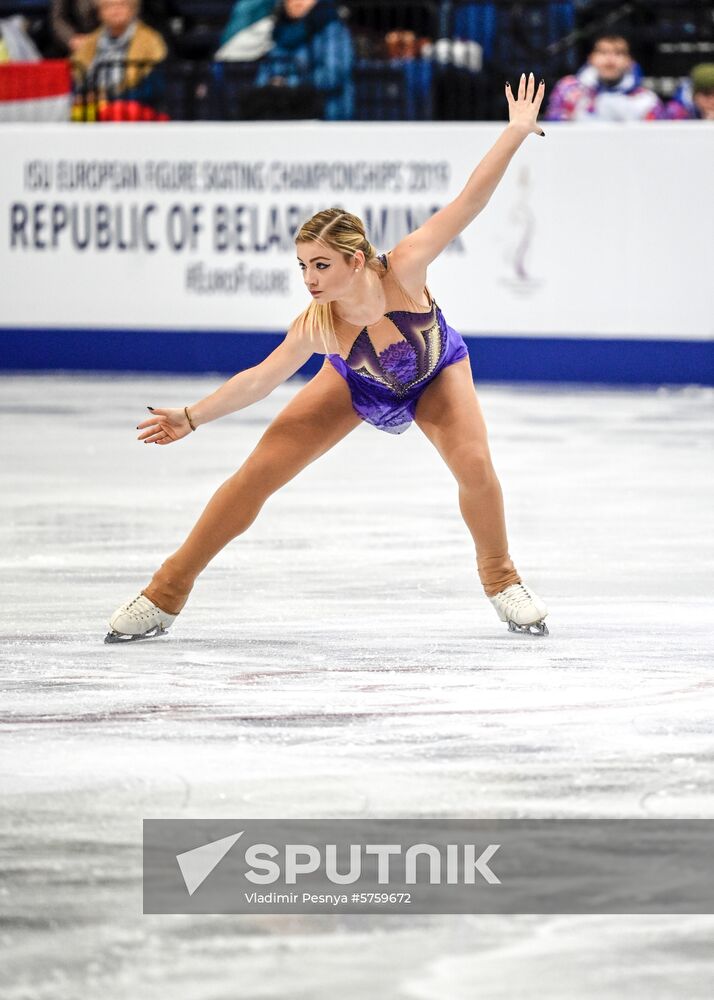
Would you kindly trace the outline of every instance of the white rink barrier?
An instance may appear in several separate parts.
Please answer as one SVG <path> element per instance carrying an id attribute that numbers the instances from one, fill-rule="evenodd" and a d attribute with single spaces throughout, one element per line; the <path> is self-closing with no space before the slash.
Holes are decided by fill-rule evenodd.
<path id="1" fill-rule="evenodd" d="M 338 204 L 364 217 L 373 243 L 384 251 L 455 196 L 504 126 L 490 123 L 238 124 L 171 124 L 155 125 L 4 125 L 0 171 L 3 362 L 6 367 L 123 367 L 120 350 L 153 332 L 160 338 L 141 346 L 136 367 L 224 368 L 224 343 L 227 369 L 240 368 L 249 338 L 260 332 L 279 336 L 307 302 L 292 240 L 302 220 L 321 208 Z M 656 382 L 669 371 L 676 381 L 709 381 L 687 367 L 711 364 L 714 195 L 711 179 L 714 130 L 702 122 L 599 126 L 547 124 L 546 138 L 528 137 L 486 209 L 430 268 L 429 286 L 451 324 L 498 357 L 498 349 L 510 367 L 483 377 L 520 377 L 512 358 L 551 358 L 540 376 L 567 377 L 621 379 L 597 367 L 607 353 L 618 362 L 622 381 L 637 381 L 637 365 Z M 583 363 L 577 372 L 560 371 L 557 361 L 584 356 L 577 344 L 603 346 L 593 372 Z M 678 378 L 672 352 L 689 358 Z M 266 341 L 259 337 L 248 352 L 265 355 Z M 96 342 L 95 331 L 107 331 L 104 356 Z M 521 347 L 508 361 L 507 341 Z M 223 335 L 209 347 L 205 334 Z"/>

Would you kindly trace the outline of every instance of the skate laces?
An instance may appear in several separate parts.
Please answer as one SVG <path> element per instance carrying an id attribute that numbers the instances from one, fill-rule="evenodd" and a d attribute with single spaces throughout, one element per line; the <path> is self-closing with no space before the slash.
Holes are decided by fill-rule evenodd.
<path id="1" fill-rule="evenodd" d="M 531 594 L 523 584 L 520 583 L 511 585 L 498 595 L 505 601 L 517 608 L 523 605 L 532 603 L 533 599 Z"/>
<path id="2" fill-rule="evenodd" d="M 122 611 L 136 620 L 142 620 L 151 618 L 155 611 L 160 610 L 153 605 L 145 595 L 141 594 L 123 606 Z"/>

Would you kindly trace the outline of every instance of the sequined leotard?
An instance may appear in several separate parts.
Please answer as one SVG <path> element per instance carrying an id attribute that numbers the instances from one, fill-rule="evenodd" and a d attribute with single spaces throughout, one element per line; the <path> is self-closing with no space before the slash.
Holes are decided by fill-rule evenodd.
<path id="1" fill-rule="evenodd" d="M 354 410 L 363 420 L 388 433 L 403 433 L 413 422 L 417 401 L 426 387 L 443 368 L 468 356 L 468 350 L 460 334 L 448 325 L 435 301 L 429 296 L 432 305 L 428 311 L 416 312 L 394 306 L 410 305 L 411 301 L 390 270 L 387 254 L 379 258 L 387 269 L 384 277 L 386 301 L 389 308 L 384 317 L 375 327 L 387 323 L 403 337 L 377 353 L 366 326 L 358 333 L 346 359 L 336 352 L 326 357 L 349 385 Z M 336 330 L 351 324 L 336 323 Z"/>

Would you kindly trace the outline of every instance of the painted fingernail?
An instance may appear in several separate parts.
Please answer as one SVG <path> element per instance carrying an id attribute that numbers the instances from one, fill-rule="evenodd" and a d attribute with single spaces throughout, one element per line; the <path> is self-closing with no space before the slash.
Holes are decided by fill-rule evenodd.
<path id="1" fill-rule="evenodd" d="M 541 79 L 540 81 L 540 85 L 543 86 L 545 82 L 544 79 Z"/>
<path id="2" fill-rule="evenodd" d="M 538 134 L 542 137 L 545 137 L 545 133 L 546 132 L 542 131 Z"/>
<path id="3" fill-rule="evenodd" d="M 510 89 L 511 86 L 509 81 L 506 82 L 506 87 L 508 87 Z"/>
<path id="4" fill-rule="evenodd" d="M 153 412 L 154 408 L 151 406 L 147 406 L 147 409 Z"/>

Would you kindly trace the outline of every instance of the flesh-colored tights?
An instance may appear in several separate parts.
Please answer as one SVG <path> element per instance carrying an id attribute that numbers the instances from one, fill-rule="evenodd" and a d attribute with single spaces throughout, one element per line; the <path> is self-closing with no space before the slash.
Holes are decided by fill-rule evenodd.
<path id="1" fill-rule="evenodd" d="M 246 461 L 214 494 L 182 546 L 162 563 L 143 593 L 161 609 L 174 615 L 184 607 L 197 576 L 230 541 L 247 530 L 268 498 L 362 422 L 352 408 L 348 386 L 327 361 L 322 369 L 291 401 L 271 423 Z M 423 393 L 417 408 L 416 422 L 441 453 L 458 481 L 460 510 L 476 545 L 478 573 L 486 595 L 491 596 L 508 585 L 521 581 L 508 552 L 502 492 L 486 446 L 485 429 L 475 395 L 467 359 L 444 370 Z M 467 377 L 473 399 L 468 395 Z"/>

